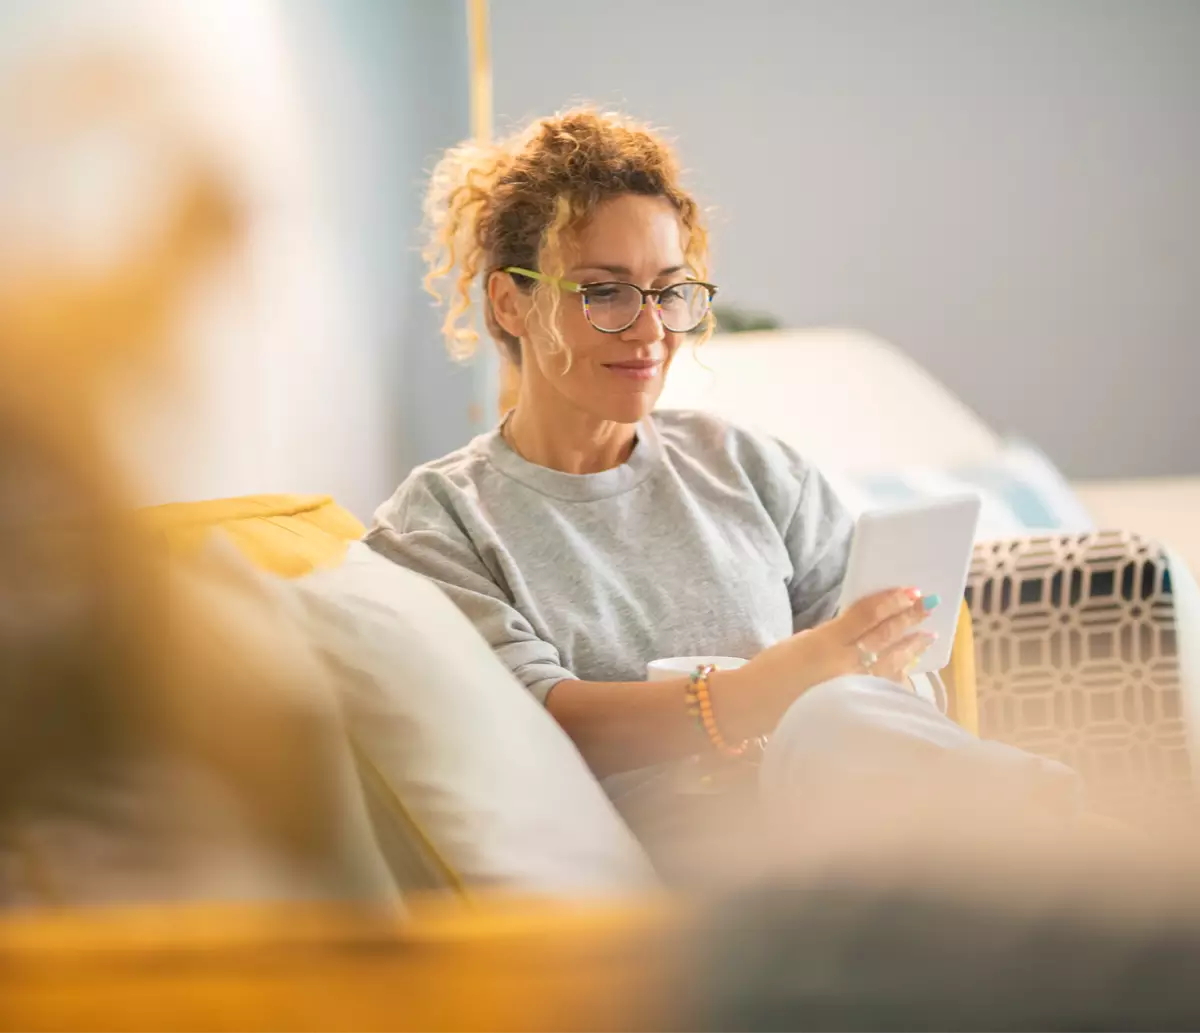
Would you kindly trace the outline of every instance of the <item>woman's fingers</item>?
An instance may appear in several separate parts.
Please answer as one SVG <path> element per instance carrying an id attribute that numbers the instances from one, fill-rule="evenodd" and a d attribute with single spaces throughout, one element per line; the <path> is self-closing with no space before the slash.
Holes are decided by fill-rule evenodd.
<path id="1" fill-rule="evenodd" d="M 926 598 L 916 589 L 892 589 L 866 597 L 849 607 L 836 619 L 846 642 L 853 645 L 862 642 L 872 633 L 893 621 L 898 622 L 891 627 L 907 628 L 921 621 L 936 602 L 937 596 Z M 890 642 L 885 636 L 877 639 L 884 649 Z"/>
<path id="2" fill-rule="evenodd" d="M 911 669 L 937 639 L 937 635 L 930 632 L 918 631 L 906 635 L 879 654 L 869 673 L 890 680 L 900 682 L 907 678 Z"/>
<path id="3" fill-rule="evenodd" d="M 913 629 L 927 618 L 929 612 L 924 605 L 924 600 L 919 598 L 914 602 L 910 602 L 901 612 L 884 620 L 859 638 L 858 643 L 865 650 L 880 656 L 907 636 Z"/>
<path id="4" fill-rule="evenodd" d="M 896 616 L 912 606 L 921 596 L 915 589 L 891 589 L 865 597 L 850 606 L 835 619 L 845 640 L 850 643 L 856 643 L 869 631 L 884 621 Z"/>

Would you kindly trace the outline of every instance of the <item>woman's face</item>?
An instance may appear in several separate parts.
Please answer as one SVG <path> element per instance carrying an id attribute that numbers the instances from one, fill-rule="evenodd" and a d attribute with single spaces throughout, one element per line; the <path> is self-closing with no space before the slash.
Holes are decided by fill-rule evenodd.
<path id="1" fill-rule="evenodd" d="M 599 419 L 622 423 L 636 423 L 652 410 L 662 390 L 667 369 L 684 336 L 664 329 L 655 306 L 647 303 L 631 326 L 618 333 L 602 333 L 587 320 L 579 294 L 561 290 L 558 299 L 558 327 L 570 353 L 569 369 L 566 358 L 534 316 L 522 320 L 523 372 L 526 385 L 531 376 L 540 381 L 536 391 L 522 392 L 522 400 L 533 403 L 548 390 L 579 409 Z M 624 195 L 601 204 L 594 216 L 565 243 L 563 279 L 585 284 L 601 281 L 624 281 L 645 288 L 660 288 L 685 280 L 690 273 L 685 265 L 680 222 L 674 207 L 664 198 Z"/>

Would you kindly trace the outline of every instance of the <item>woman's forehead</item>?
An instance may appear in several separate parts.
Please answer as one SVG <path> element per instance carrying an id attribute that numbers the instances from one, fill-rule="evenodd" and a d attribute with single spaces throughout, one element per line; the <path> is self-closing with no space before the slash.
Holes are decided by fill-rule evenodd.
<path id="1" fill-rule="evenodd" d="M 566 251 L 571 266 L 614 270 L 623 269 L 629 272 L 656 275 L 659 271 L 681 266 L 684 262 L 682 228 L 678 213 L 666 198 L 627 195 L 605 202 L 575 233 Z"/>

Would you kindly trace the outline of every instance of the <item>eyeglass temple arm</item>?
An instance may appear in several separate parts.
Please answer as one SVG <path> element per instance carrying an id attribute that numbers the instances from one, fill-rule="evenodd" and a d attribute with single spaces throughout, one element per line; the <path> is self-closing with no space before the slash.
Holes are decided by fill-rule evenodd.
<path id="1" fill-rule="evenodd" d="M 536 271 L 514 266 L 505 267 L 502 271 L 518 275 L 542 282 L 554 284 L 568 290 L 578 291 L 582 285 L 576 282 L 549 276 Z"/>

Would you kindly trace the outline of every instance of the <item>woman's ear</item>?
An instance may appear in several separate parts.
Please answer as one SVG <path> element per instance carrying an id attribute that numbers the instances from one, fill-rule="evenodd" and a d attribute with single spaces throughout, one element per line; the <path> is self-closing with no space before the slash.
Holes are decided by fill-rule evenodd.
<path id="1" fill-rule="evenodd" d="M 495 271 L 488 277 L 487 290 L 488 296 L 496 323 L 510 336 L 519 339 L 525 336 L 527 319 L 530 306 L 530 297 L 519 289 L 511 275 L 501 271 Z"/>

